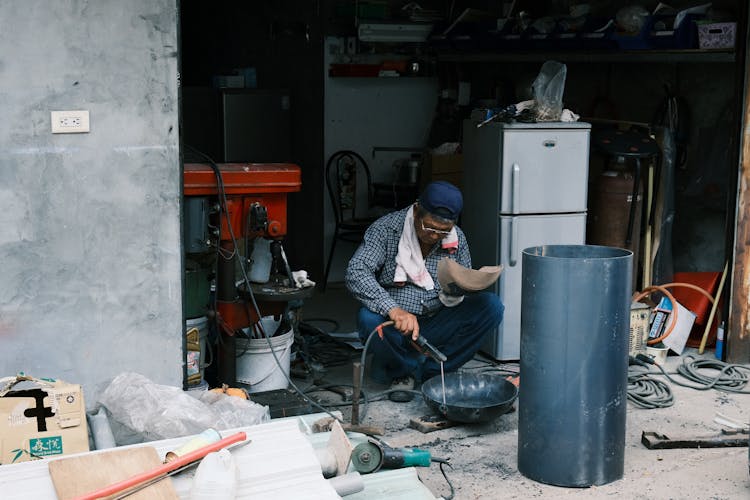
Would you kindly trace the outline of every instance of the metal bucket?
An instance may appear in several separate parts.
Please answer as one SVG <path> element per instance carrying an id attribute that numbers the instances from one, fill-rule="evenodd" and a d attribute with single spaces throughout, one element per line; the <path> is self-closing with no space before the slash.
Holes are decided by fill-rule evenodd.
<path id="1" fill-rule="evenodd" d="M 621 248 L 581 245 L 552 245 L 528 248 L 523 251 L 521 330 L 518 459 L 519 471 L 530 479 L 559 486 L 580 487 L 605 484 L 623 477 L 627 394 L 627 379 L 632 261 L 632 252 Z"/>

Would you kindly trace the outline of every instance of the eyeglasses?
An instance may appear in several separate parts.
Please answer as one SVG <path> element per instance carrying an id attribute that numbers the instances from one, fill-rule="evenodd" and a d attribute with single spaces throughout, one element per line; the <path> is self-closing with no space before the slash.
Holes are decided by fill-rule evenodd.
<path id="1" fill-rule="evenodd" d="M 430 232 L 444 236 L 446 236 L 450 234 L 451 230 L 442 230 L 436 229 L 429 227 L 425 227 L 423 221 L 420 221 L 421 227 L 423 231 L 427 231 Z"/>

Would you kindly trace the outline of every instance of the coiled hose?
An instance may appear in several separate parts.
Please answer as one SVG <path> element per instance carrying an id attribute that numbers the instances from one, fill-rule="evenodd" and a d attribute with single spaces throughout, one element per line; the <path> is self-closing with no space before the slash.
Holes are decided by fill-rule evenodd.
<path id="1" fill-rule="evenodd" d="M 645 367 L 647 371 L 629 369 L 628 380 L 628 399 L 639 407 L 648 409 L 669 407 L 675 404 L 671 389 L 667 383 L 653 377 L 663 375 L 671 382 L 680 386 L 696 390 L 705 390 L 714 389 L 726 392 L 742 394 L 750 394 L 750 390 L 744 390 L 750 376 L 750 367 L 739 364 L 726 363 L 719 360 L 705 359 L 699 359 L 692 355 L 687 355 L 674 373 L 669 373 L 647 356 L 640 354 L 630 359 L 631 363 Z M 692 383 L 687 383 L 674 378 L 672 375 L 679 375 Z M 651 371 L 649 365 L 655 365 L 659 372 Z M 710 370 L 712 374 L 706 374 L 700 370 Z"/>
<path id="2" fill-rule="evenodd" d="M 666 382 L 657 379 L 651 376 L 652 372 L 634 371 L 629 371 L 628 376 L 628 382 L 627 395 L 628 399 L 640 408 L 648 409 L 665 408 L 674 405 L 674 397 L 671 388 Z"/>

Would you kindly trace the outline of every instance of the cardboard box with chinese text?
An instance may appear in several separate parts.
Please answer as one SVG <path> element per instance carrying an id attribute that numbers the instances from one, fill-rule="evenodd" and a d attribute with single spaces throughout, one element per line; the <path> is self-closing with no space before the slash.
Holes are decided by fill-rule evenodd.
<path id="1" fill-rule="evenodd" d="M 89 451 L 89 443 L 84 400 L 81 386 L 51 379 L 39 379 L 23 375 L 0 379 L 0 464 L 16 463 L 34 459 Z"/>

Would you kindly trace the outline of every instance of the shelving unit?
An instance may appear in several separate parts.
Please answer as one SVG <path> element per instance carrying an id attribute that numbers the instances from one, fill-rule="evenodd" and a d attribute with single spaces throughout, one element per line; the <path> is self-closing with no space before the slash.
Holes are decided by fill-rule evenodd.
<path id="1" fill-rule="evenodd" d="M 476 52 L 442 51 L 437 53 L 437 62 L 464 62 L 477 63 L 500 62 L 539 62 L 552 59 L 565 63 L 734 63 L 736 59 L 735 51 L 731 50 L 663 50 L 659 51 L 643 50 L 622 52 L 546 51 L 508 52 L 504 53 L 496 52 Z"/>

